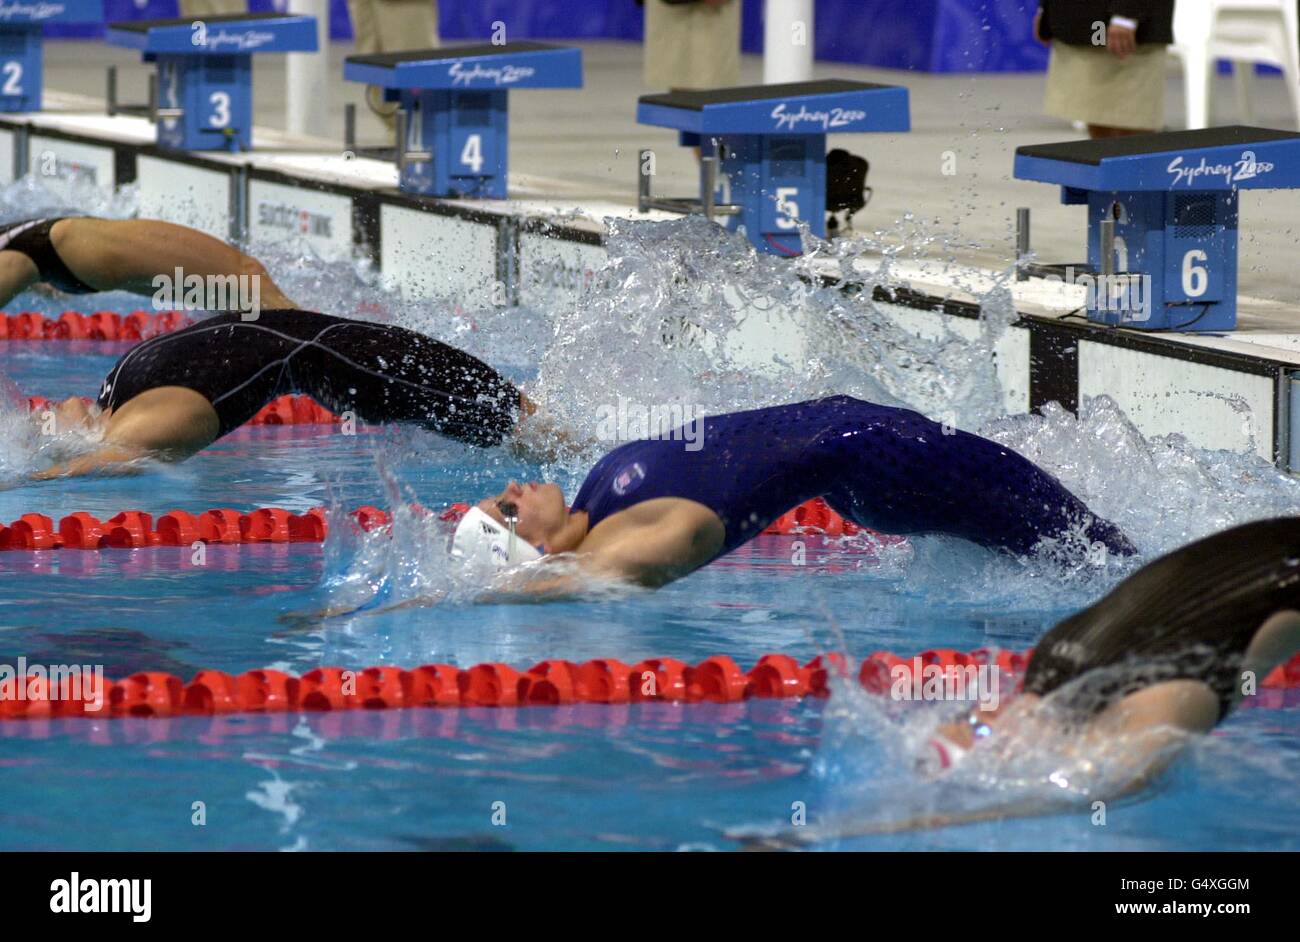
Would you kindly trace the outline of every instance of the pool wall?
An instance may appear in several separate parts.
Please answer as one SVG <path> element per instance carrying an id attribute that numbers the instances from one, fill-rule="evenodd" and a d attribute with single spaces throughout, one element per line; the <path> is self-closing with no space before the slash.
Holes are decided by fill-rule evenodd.
<path id="1" fill-rule="evenodd" d="M 144 118 L 97 114 L 87 99 L 47 92 L 49 111 L 0 118 L 0 185 L 32 172 L 57 193 L 85 177 L 102 187 L 136 184 L 141 214 L 192 226 L 249 244 L 299 237 L 325 258 L 365 257 L 408 297 L 482 299 L 484 305 L 568 305 L 604 276 L 606 219 L 674 218 L 662 213 L 638 214 L 632 202 L 635 181 L 628 180 L 628 204 L 585 199 L 562 181 L 512 177 L 510 200 L 473 202 L 420 197 L 397 190 L 397 169 L 390 163 L 354 156 L 317 139 L 290 138 L 272 129 L 255 132 L 256 151 L 243 154 L 174 152 L 154 147 L 154 126 Z M 1157 334 L 1092 325 L 1076 317 L 1081 300 L 1075 287 L 1036 280 L 1009 285 L 1017 316 L 993 349 L 1009 413 L 1027 412 L 1054 401 L 1074 412 L 1084 398 L 1104 394 L 1114 399 L 1146 437 L 1178 433 L 1198 447 L 1256 453 L 1288 470 L 1300 469 L 1300 434 L 1292 435 L 1292 402 L 1300 397 L 1300 335 L 1293 309 L 1241 299 L 1240 329 L 1219 335 Z M 916 334 L 938 337 L 949 331 L 968 339 L 979 335 L 981 290 L 998 284 L 995 272 L 917 264 L 893 268 L 888 289 L 872 283 L 869 272 L 845 290 L 873 290 L 880 308 Z M 776 355 L 795 363 L 809 354 L 809 339 L 797 309 L 766 303 L 748 314 L 734 333 L 724 338 L 736 361 L 760 369 Z"/>

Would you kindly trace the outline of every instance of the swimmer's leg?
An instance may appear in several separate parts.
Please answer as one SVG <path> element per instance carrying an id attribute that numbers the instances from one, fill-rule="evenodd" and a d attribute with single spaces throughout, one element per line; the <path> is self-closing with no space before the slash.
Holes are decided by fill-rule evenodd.
<path id="1" fill-rule="evenodd" d="M 298 306 L 279 290 L 261 263 L 224 242 L 195 229 L 157 220 L 110 220 L 85 217 L 74 217 L 58 221 L 50 230 L 51 243 L 66 266 L 85 283 L 100 290 L 125 290 L 148 296 L 159 290 L 153 279 L 162 274 L 173 280 L 178 267 L 185 276 L 232 276 L 243 281 L 242 295 L 239 281 L 225 281 L 230 287 L 224 311 L 251 309 L 293 309 Z"/>
<path id="2" fill-rule="evenodd" d="M 1026 555 L 1044 538 L 1059 538 L 1081 523 L 1089 540 L 1102 542 L 1110 551 L 1128 556 L 1137 550 L 1115 525 L 1099 517 L 1051 475 L 1011 449 L 975 435 L 948 428 L 907 410 L 887 410 L 888 414 L 847 432 L 838 430 L 820 446 L 835 470 L 825 498 L 838 513 L 865 527 L 892 533 L 945 533 Z"/>
<path id="3" fill-rule="evenodd" d="M 493 368 L 465 352 L 418 333 L 397 326 L 351 321 L 341 322 L 321 332 L 316 341 L 295 354 L 290 365 L 293 387 L 338 413 L 352 412 L 363 421 L 373 423 L 414 423 L 468 443 L 484 446 L 499 445 L 515 428 L 523 400 L 518 389 Z"/>

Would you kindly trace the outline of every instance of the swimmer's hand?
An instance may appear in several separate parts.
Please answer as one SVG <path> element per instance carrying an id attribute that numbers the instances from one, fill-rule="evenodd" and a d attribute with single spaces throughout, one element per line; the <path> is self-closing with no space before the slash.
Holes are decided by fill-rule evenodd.
<path id="1" fill-rule="evenodd" d="M 539 569 L 537 564 L 503 573 L 493 586 L 475 597 L 475 602 L 482 604 L 529 604 L 582 599 L 615 588 L 626 587 L 626 583 L 601 577 L 586 570 L 548 573 L 540 570 L 548 568 L 544 560 Z"/>
<path id="2" fill-rule="evenodd" d="M 375 598 L 359 604 L 352 603 L 340 604 L 317 609 L 283 614 L 277 618 L 278 622 L 287 626 L 291 632 L 311 630 L 319 626 L 322 621 L 335 618 L 373 616 L 401 610 L 431 606 L 442 601 L 446 595 L 441 592 L 436 592 L 384 605 L 374 606 Z"/>
<path id="3" fill-rule="evenodd" d="M 574 438 L 569 431 L 543 414 L 523 412 L 508 443 L 511 452 L 522 459 L 539 463 L 548 463 L 576 458 L 591 448 L 594 443 Z"/>
<path id="4" fill-rule="evenodd" d="M 89 453 L 56 464 L 49 468 L 30 474 L 28 479 L 35 481 L 93 475 L 130 475 L 142 472 L 141 463 L 151 456 L 131 447 L 109 444 Z"/>
<path id="5" fill-rule="evenodd" d="M 1063 801 L 1029 800 L 967 811 L 947 813 L 928 813 L 895 820 L 878 820 L 856 821 L 852 819 L 832 820 L 820 825 L 810 825 L 773 831 L 758 831 L 740 828 L 723 832 L 726 837 L 737 842 L 742 851 L 790 851 L 806 849 L 814 845 L 851 838 L 938 829 L 1003 819 L 1032 817 L 1078 810 L 1078 802 Z"/>

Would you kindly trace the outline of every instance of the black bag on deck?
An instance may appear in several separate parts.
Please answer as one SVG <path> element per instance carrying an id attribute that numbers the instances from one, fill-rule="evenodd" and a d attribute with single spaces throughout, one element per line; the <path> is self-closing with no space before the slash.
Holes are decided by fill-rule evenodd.
<path id="1" fill-rule="evenodd" d="M 826 167 L 827 179 L 826 208 L 828 215 L 828 234 L 833 234 L 840 227 L 836 213 L 847 212 L 846 224 L 851 221 L 853 215 L 867 205 L 871 191 L 866 185 L 869 163 L 866 159 L 836 147 L 827 154 Z"/>

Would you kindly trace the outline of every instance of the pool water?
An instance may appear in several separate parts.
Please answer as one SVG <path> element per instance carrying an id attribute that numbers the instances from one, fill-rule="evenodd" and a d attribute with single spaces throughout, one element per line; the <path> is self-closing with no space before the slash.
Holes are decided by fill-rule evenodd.
<path id="1" fill-rule="evenodd" d="M 342 849 L 727 848 L 722 828 L 783 820 L 800 801 L 814 822 L 820 809 L 841 811 L 856 783 L 844 781 L 837 750 L 857 747 L 823 742 L 826 702 L 806 702 L 403 711 L 325 715 L 0 723 L 0 847 L 75 849 Z M 0 558 L 0 662 L 101 663 L 110 678 L 149 668 L 188 677 L 201 667 L 235 672 L 268 666 L 299 673 L 321 665 L 507 662 L 522 668 L 544 658 L 671 656 L 688 661 L 727 652 L 745 666 L 771 650 L 805 659 L 823 650 L 915 652 L 929 647 L 1025 649 L 1074 603 L 1046 607 L 1009 598 L 946 598 L 918 571 L 953 556 L 973 572 L 994 564 L 979 551 L 947 544 L 919 548 L 903 563 L 882 561 L 863 549 L 809 539 L 809 566 L 791 564 L 793 538 L 769 537 L 658 593 L 538 606 L 458 604 L 325 622 L 282 617 L 326 602 L 331 550 L 317 545 L 209 547 L 205 567 L 191 565 L 189 548 L 5 554 Z M 418 453 L 426 459 L 399 463 L 403 484 L 430 507 L 464 497 L 466 484 L 512 460 L 471 451 L 420 433 L 385 431 L 347 437 L 320 428 L 246 429 L 184 465 L 131 478 L 83 480 L 0 491 L 0 520 L 36 509 L 49 515 L 222 506 L 355 507 L 385 493 L 376 454 Z M 1300 848 L 1293 782 L 1300 765 L 1300 702 L 1275 696 L 1275 706 L 1240 711 L 1148 794 L 1115 810 L 1105 828 L 1078 814 L 858 840 L 843 845 L 886 848 Z M 105 373 L 113 357 L 45 342 L 0 350 L 0 368 L 22 389 L 58 395 L 87 388 L 84 378 Z M 195 802 L 203 802 L 206 824 L 193 824 Z M 853 755 L 855 777 L 868 756 Z"/>
<path id="2" fill-rule="evenodd" d="M 785 823 L 802 807 L 810 824 L 836 816 L 888 817 L 893 809 L 952 797 L 918 782 L 899 739 L 913 736 L 917 719 L 840 690 L 829 700 L 402 711 L 152 720 L 0 722 L 0 848 L 136 850 L 731 849 L 725 829 Z M 0 554 L 0 663 L 100 663 L 109 678 L 152 669 L 188 677 L 201 668 L 229 671 L 504 661 L 522 670 L 543 659 L 733 656 L 744 668 L 769 651 L 807 659 L 822 651 L 915 653 L 932 647 L 1028 649 L 1055 621 L 1098 598 L 1129 569 L 1118 561 L 1068 566 L 1015 561 L 948 539 L 924 538 L 884 553 L 867 540 L 804 539 L 805 565 L 792 537 L 765 537 L 660 592 L 625 591 L 546 605 L 484 604 L 455 580 L 443 530 L 406 523 L 387 536 L 361 537 L 337 524 L 325 545 L 210 547 L 201 566 L 186 548 Z M 738 408 L 838 391 L 912 401 L 933 415 L 940 408 L 1039 461 L 1133 534 L 1148 556 L 1232 523 L 1300 508 L 1300 489 L 1256 459 L 1197 451 L 1178 439 L 1145 441 L 1105 399 L 1088 404 L 1082 416 L 1000 417 L 980 346 L 909 340 L 871 311 L 845 312 L 838 297 L 807 302 L 869 342 L 878 356 L 906 355 L 908 370 L 824 354 L 816 370 L 766 378 L 716 370 L 701 382 L 698 351 L 666 351 L 654 337 L 667 317 L 708 309 L 690 292 L 716 289 L 719 278 L 774 279 L 769 264 L 729 265 L 734 246 L 709 243 L 714 265 L 675 282 L 662 269 L 682 262 L 653 226 L 616 234 L 610 248 L 626 278 L 567 310 L 464 315 L 383 295 L 361 272 L 299 265 L 280 281 L 310 307 L 351 314 L 361 297 L 381 301 L 366 310 L 461 344 L 551 394 L 554 409 L 578 421 L 611 388 L 653 403 L 656 389 L 683 382 L 682 400 Z M 439 506 L 496 491 L 505 479 L 556 478 L 573 495 L 585 464 L 533 465 L 499 449 L 474 450 L 417 430 L 302 427 L 242 429 L 187 462 L 129 477 L 18 484 L 35 459 L 12 409 L 0 426 L 0 521 L 35 511 L 53 516 L 181 509 L 327 506 L 336 519 L 361 504 Z M 1065 814 L 823 843 L 826 849 L 1300 849 L 1300 696 L 1269 691 L 1193 746 L 1150 790 L 1112 805 L 1100 826 L 1086 803 Z M 10 395 L 93 395 L 124 345 L 0 342 L 0 368 Z M 397 598 L 448 589 L 443 603 L 323 619 L 318 610 L 362 590 Z M 973 377 L 962 389 L 907 388 L 909 370 L 922 362 Z M 141 303 L 124 296 L 98 296 L 85 308 L 130 311 Z M 553 351 L 580 335 L 585 356 L 557 360 Z M 674 285 L 680 296 L 648 298 L 645 284 Z M 59 309 L 25 297 L 9 309 Z"/>

